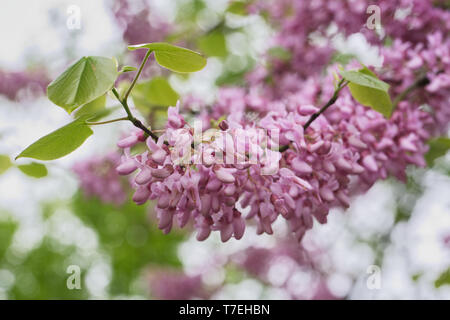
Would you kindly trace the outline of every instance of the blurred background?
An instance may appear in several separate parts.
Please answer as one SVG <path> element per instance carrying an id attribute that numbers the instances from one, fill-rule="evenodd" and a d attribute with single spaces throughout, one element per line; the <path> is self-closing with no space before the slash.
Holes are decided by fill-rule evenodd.
<path id="1" fill-rule="evenodd" d="M 208 57 L 207 68 L 188 77 L 172 74 L 151 65 L 145 69 L 144 76 L 161 77 L 173 90 L 172 98 L 199 96 L 206 101 L 213 101 L 220 85 L 239 85 L 242 77 L 268 48 L 273 31 L 262 15 L 245 15 L 242 2 L 223 0 L 121 0 L 117 1 L 61 0 L 30 1 L 22 0 L 1 0 L 0 33 L 3 44 L 0 53 L 0 299 L 341 299 L 450 299 L 450 156 L 440 157 L 430 169 L 409 168 L 407 185 L 392 179 L 376 183 L 367 194 L 354 198 L 349 210 L 333 209 L 327 224 L 314 226 L 306 235 L 300 246 L 291 238 L 283 221 L 277 222 L 274 236 L 257 236 L 250 226 L 242 239 L 221 243 L 218 235 L 214 234 L 204 242 L 198 242 L 188 230 L 174 230 L 166 236 L 157 228 L 151 204 L 139 206 L 132 203 L 128 184 L 113 172 L 119 158 L 114 146 L 122 133 L 130 127 L 128 123 L 94 127 L 95 134 L 78 150 L 66 157 L 46 164 L 45 172 L 28 172 L 16 166 L 30 163 L 27 159 L 13 160 L 18 153 L 39 137 L 69 122 L 71 118 L 64 110 L 53 105 L 45 96 L 45 88 L 68 64 L 84 55 L 115 56 L 122 65 L 138 65 L 140 53 L 127 53 L 126 45 L 146 42 L 165 41 L 182 45 L 200 51 Z M 357 35 L 336 42 L 336 49 L 357 56 L 371 64 L 380 64 L 377 51 Z M 80 284 L 74 288 L 67 284 L 74 268 L 80 271 Z M 152 121 L 163 121 L 164 109 L 152 108 Z M 134 96 L 134 105 L 138 110 L 144 103 Z M 101 191 L 109 187 L 108 197 Z M 130 81 L 125 74 L 121 82 Z"/>

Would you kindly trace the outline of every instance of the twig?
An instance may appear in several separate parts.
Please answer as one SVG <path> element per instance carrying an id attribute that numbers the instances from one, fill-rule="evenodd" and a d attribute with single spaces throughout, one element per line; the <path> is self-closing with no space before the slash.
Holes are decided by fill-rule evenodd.
<path id="1" fill-rule="evenodd" d="M 303 128 L 306 132 L 306 130 L 312 123 L 315 120 L 323 113 L 332 105 L 335 103 L 338 98 L 339 94 L 339 92 L 349 83 L 345 79 L 341 79 L 338 84 L 337 88 L 335 90 L 333 95 L 327 103 L 317 112 L 312 115 L 304 125 Z M 284 145 L 279 148 L 279 152 L 283 152 L 290 148 L 290 144 L 286 145 Z"/>
<path id="2" fill-rule="evenodd" d="M 327 103 L 317 112 L 312 115 L 308 120 L 303 127 L 305 131 L 310 126 L 312 122 L 316 119 L 332 105 L 335 103 L 338 97 L 339 93 L 348 83 L 349 82 L 342 79 L 339 82 L 337 87 L 333 95 Z"/>
<path id="3" fill-rule="evenodd" d="M 147 61 L 152 51 L 153 50 L 147 50 L 147 52 L 134 78 L 128 89 L 124 95 L 123 99 L 121 100 L 127 101 L 128 97 L 136 83 L 136 82 L 140 75 L 143 69 L 143 68 Z"/>
<path id="4" fill-rule="evenodd" d="M 406 98 L 408 94 L 409 94 L 416 89 L 428 85 L 430 82 L 426 74 L 425 74 L 415 80 L 412 84 L 394 98 L 393 104 L 392 111 L 394 111 L 399 103 L 400 102 Z"/>

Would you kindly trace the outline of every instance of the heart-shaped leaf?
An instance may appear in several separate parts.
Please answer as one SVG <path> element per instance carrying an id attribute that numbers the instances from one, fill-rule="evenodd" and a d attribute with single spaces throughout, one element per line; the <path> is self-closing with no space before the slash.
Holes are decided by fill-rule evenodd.
<path id="1" fill-rule="evenodd" d="M 100 111 L 105 109 L 106 103 L 106 95 L 103 95 L 84 105 L 73 113 L 75 118 L 79 118 L 82 116 L 89 115 L 93 115 L 99 112 Z"/>
<path id="2" fill-rule="evenodd" d="M 90 102 L 101 96 L 113 86 L 118 74 L 117 69 L 117 64 L 114 59 L 103 57 L 88 56 L 80 59 L 63 72 L 59 77 L 49 84 L 47 90 L 47 94 L 50 100 L 57 105 L 65 109 L 69 114 L 78 107 Z"/>

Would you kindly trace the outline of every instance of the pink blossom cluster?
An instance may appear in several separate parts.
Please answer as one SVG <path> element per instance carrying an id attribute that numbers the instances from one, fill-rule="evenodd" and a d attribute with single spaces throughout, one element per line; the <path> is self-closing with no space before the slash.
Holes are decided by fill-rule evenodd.
<path id="1" fill-rule="evenodd" d="M 257 247 L 251 246 L 230 256 L 229 260 L 241 268 L 248 274 L 265 284 L 282 290 L 291 299 L 297 300 L 302 299 L 324 300 L 339 299 L 332 294 L 327 285 L 326 280 L 321 271 L 321 264 L 322 256 L 326 253 L 318 249 L 307 249 L 300 247 L 296 241 L 288 237 L 286 239 L 280 240 L 272 247 Z M 302 279 L 300 285 L 297 277 Z"/>
<path id="2" fill-rule="evenodd" d="M 406 181 L 405 168 L 409 165 L 425 166 L 424 155 L 427 151 L 426 142 L 430 137 L 430 133 L 425 129 L 430 120 L 429 115 L 418 108 L 414 108 L 409 101 L 401 102 L 389 120 L 384 118 L 381 114 L 355 103 L 350 94 L 346 91 L 338 100 L 334 109 L 327 114 L 339 134 L 344 140 L 348 150 L 353 150 L 358 156 L 358 163 L 363 166 L 365 170 L 358 177 L 364 185 L 357 185 L 358 191 L 365 191 L 364 184 L 368 188 L 377 180 L 386 178 L 391 174 L 402 181 Z"/>
<path id="3" fill-rule="evenodd" d="M 220 231 L 222 241 L 242 238 L 246 224 L 256 224 L 258 233 L 272 234 L 272 224 L 278 219 L 285 219 L 296 238 L 300 240 L 308 229 L 312 228 L 314 219 L 321 223 L 326 223 L 330 207 L 349 207 L 351 196 L 364 191 L 377 181 L 392 175 L 404 180 L 406 167 L 410 165 L 425 166 L 424 155 L 427 150 L 426 142 L 431 136 L 445 132 L 450 119 L 449 70 L 449 26 L 446 12 L 427 1 L 391 1 L 401 8 L 412 5 L 411 12 L 404 20 L 388 19 L 383 23 L 389 35 L 395 38 L 392 47 L 382 48 L 381 53 L 385 60 L 383 67 L 376 72 L 391 85 L 390 94 L 395 97 L 414 84 L 414 89 L 401 99 L 389 119 L 355 101 L 347 89 L 342 90 L 336 103 L 304 130 L 305 123 L 334 93 L 333 77 L 319 75 L 332 51 L 311 44 L 309 36 L 314 31 L 325 32 L 331 21 L 336 23 L 340 31 L 347 33 L 359 30 L 368 16 L 364 13 L 368 2 L 363 0 L 350 3 L 325 1 L 289 1 L 271 2 L 271 15 L 279 20 L 281 27 L 274 41 L 293 54 L 289 61 L 258 68 L 248 75 L 247 88 L 221 88 L 216 102 L 209 106 L 194 98 L 188 100 L 182 111 L 197 112 L 203 126 L 201 142 L 195 141 L 195 129 L 187 123 L 185 117 L 178 107 L 169 109 L 166 130 L 155 143 L 150 137 L 146 139 L 147 151 L 133 156 L 129 149 L 144 140 L 142 133 L 134 132 L 117 144 L 125 150 L 117 172 L 126 175 L 137 172 L 133 179 L 134 201 L 140 204 L 157 199 L 157 213 L 160 229 L 169 232 L 175 219 L 182 228 L 191 220 L 197 230 L 197 238 L 204 241 L 212 231 Z M 257 163 L 217 163 L 218 150 L 234 159 L 245 159 L 256 149 Z M 261 129 L 268 133 L 267 148 L 262 148 L 259 139 L 242 139 L 242 131 L 251 132 Z M 439 30 L 426 37 L 410 37 L 406 31 L 417 26 Z M 218 121 L 218 127 L 228 139 L 213 140 L 208 132 Z M 383 10 L 396 12 L 388 1 L 379 1 Z M 233 152 L 243 143 L 245 153 Z M 183 145 L 196 152 L 186 152 L 186 148 L 178 149 L 177 145 Z M 274 140 L 278 142 L 280 149 L 271 148 Z M 284 11 L 286 3 L 290 5 L 291 11 Z M 264 174 L 269 167 L 271 174 Z"/>
<path id="4" fill-rule="evenodd" d="M 123 204 L 126 200 L 128 195 L 126 189 L 127 182 L 121 178 L 115 169 L 120 163 L 120 154 L 116 152 L 112 152 L 104 156 L 100 156 L 92 157 L 84 161 L 79 162 L 74 165 L 73 170 L 77 175 L 80 182 L 81 188 L 86 196 L 91 197 L 95 196 L 105 203 L 113 203 L 117 205 Z"/>
<path id="5" fill-rule="evenodd" d="M 166 37 L 172 29 L 171 25 L 159 16 L 153 11 L 149 2 L 144 0 L 120 0 L 112 2 L 112 9 L 114 17 L 117 23 L 123 29 L 122 38 L 126 44 L 132 44 L 154 42 L 163 42 Z M 142 50 L 137 50 L 130 53 L 133 63 L 139 63 L 143 58 L 146 53 Z M 161 72 L 160 68 L 152 67 L 149 63 L 143 71 L 143 75 L 147 76 L 157 74 Z M 122 80 L 132 80 L 130 73 L 120 75 L 118 82 Z"/>
<path id="6" fill-rule="evenodd" d="M 149 199 L 157 200 L 157 216 L 159 220 L 159 228 L 168 233 L 171 229 L 175 217 L 180 227 L 184 227 L 190 219 L 194 220 L 198 233 L 197 238 L 204 241 L 214 229 L 220 232 L 222 241 L 228 241 L 233 235 L 237 240 L 243 236 L 245 224 L 242 214 L 236 207 L 241 196 L 246 193 L 251 194 L 261 185 L 269 184 L 274 179 L 270 174 L 277 171 L 281 153 L 270 149 L 271 137 L 261 138 L 259 132 L 253 128 L 229 127 L 228 122 L 222 121 L 219 125 L 220 130 L 212 131 L 200 131 L 202 143 L 193 149 L 195 131 L 187 125 L 177 106 L 169 108 L 166 131 L 156 142 L 149 138 L 145 141 L 149 150 L 134 156 L 130 154 L 130 148 L 142 141 L 138 131 L 119 141 L 118 146 L 125 149 L 125 154 L 117 170 L 120 174 L 128 175 L 137 170 L 138 172 L 134 179 L 135 192 L 133 198 L 136 203 L 143 204 Z M 275 218 L 269 208 L 263 207 L 256 218 L 261 232 L 273 233 L 270 226 Z M 310 188 L 309 184 L 288 171 L 281 171 L 287 176 L 280 178 L 287 183 L 290 179 L 303 189 Z M 247 218 L 255 217 L 258 208 L 254 208 Z M 265 143 L 269 148 L 262 148 L 260 143 Z M 267 206 L 271 205 L 266 198 Z M 277 202 L 274 197 L 270 201 Z M 247 136 L 242 138 L 244 131 Z"/>
<path id="7" fill-rule="evenodd" d="M 118 146 L 125 149 L 125 155 L 117 171 L 126 175 L 140 169 L 134 180 L 136 191 L 132 199 L 140 205 L 150 199 L 157 199 L 157 213 L 160 228 L 167 232 L 171 230 L 174 217 L 182 228 L 192 218 L 198 231 L 197 239 L 204 241 L 212 231 L 220 231 L 222 241 L 227 241 L 232 236 L 239 240 L 244 233 L 245 223 L 241 212 L 247 211 L 245 218 L 256 222 L 258 233 L 273 234 L 272 225 L 280 215 L 287 220 L 291 229 L 300 241 L 306 230 L 313 226 L 313 218 L 325 224 L 329 208 L 335 206 L 348 206 L 352 175 L 358 175 L 365 171 L 365 164 L 360 162 L 360 155 L 352 149 L 347 147 L 344 139 L 340 138 L 325 117 L 321 117 L 311 125 L 310 132 L 304 133 L 303 126 L 317 108 L 311 105 L 299 106 L 293 111 L 272 111 L 257 122 L 259 126 L 276 133 L 281 145 L 290 147 L 284 152 L 260 148 L 260 141 L 253 136 L 248 140 L 242 138 L 241 124 L 222 121 L 219 125 L 229 139 L 218 139 L 209 141 L 208 131 L 203 132 L 202 142 L 199 147 L 202 152 L 190 154 L 188 163 L 177 163 L 178 157 L 173 158 L 174 153 L 183 159 L 186 154 L 178 154 L 177 145 L 191 146 L 194 141 L 194 134 L 176 108 L 169 108 L 169 118 L 166 130 L 156 144 L 150 137 L 146 141 L 149 151 L 132 156 L 129 149 L 142 140 L 136 133 L 119 141 Z M 217 164 L 217 150 L 223 150 L 227 159 L 231 154 L 233 160 L 239 160 L 256 151 L 256 163 L 236 162 Z M 234 152 L 240 143 L 245 143 L 244 153 Z M 244 128 L 246 132 L 252 132 L 250 125 Z M 274 137 L 269 135 L 268 141 L 272 141 Z M 196 157 L 201 157 L 201 161 L 197 161 Z"/>
<path id="8" fill-rule="evenodd" d="M 137 1 L 119 0 L 114 3 L 113 10 L 114 15 L 118 22 L 123 28 L 123 38 L 126 43 L 131 44 L 163 41 L 164 38 L 168 33 L 170 29 L 170 25 L 162 21 L 162 19 L 156 19 L 155 15 L 152 12 L 148 2 L 141 0 Z"/>
<path id="9" fill-rule="evenodd" d="M 190 276 L 178 271 L 174 271 L 152 270 L 149 276 L 149 281 L 150 293 L 154 299 L 169 300 L 184 300 L 197 299 L 201 298 L 204 299 L 208 298 L 207 291 L 205 288 L 200 275 Z"/>
<path id="10" fill-rule="evenodd" d="M 12 100 L 16 100 L 27 95 L 37 96 L 45 93 L 46 86 L 50 82 L 47 75 L 42 71 L 31 72 L 25 71 L 21 71 L 9 72 L 0 70 L 0 94 L 5 95 L 8 99 Z"/>
<path id="11" fill-rule="evenodd" d="M 328 270 L 324 264 L 326 251 L 313 245 L 306 249 L 298 244 L 294 238 L 288 236 L 282 239 L 278 238 L 276 244 L 265 247 L 248 246 L 237 251 L 229 253 L 218 251 L 212 254 L 195 273 L 189 274 L 176 270 L 165 270 L 151 268 L 148 272 L 149 286 L 152 297 L 165 300 L 208 299 L 219 297 L 229 283 L 226 276 L 222 281 L 212 283 L 208 281 L 208 275 L 222 270 L 226 273 L 230 270 L 239 274 L 245 274 L 260 282 L 267 288 L 275 289 L 287 299 L 338 299 L 328 287 L 325 275 Z"/>
<path id="12" fill-rule="evenodd" d="M 410 100 L 414 108 L 421 106 L 431 108 L 427 113 L 431 119 L 428 129 L 435 135 L 445 133 L 448 128 L 448 124 L 450 117 L 450 110 L 449 106 L 450 96 L 450 37 L 441 31 L 428 34 L 426 41 L 422 43 L 415 44 L 396 39 L 391 47 L 382 49 L 385 62 L 385 71 L 383 75 L 385 80 L 393 84 L 392 89 L 393 93 L 398 93 L 412 85 L 418 79 L 426 77 L 426 81 L 423 84 L 425 90 L 417 90 L 410 95 Z"/>
<path id="13" fill-rule="evenodd" d="M 414 45 L 426 42 L 429 34 L 440 30 L 444 40 L 450 36 L 450 11 L 445 6 L 446 0 L 431 1 L 425 0 L 382 0 L 375 2 L 366 0 L 336 1 L 319 0 L 315 1 L 299 0 L 262 0 L 253 2 L 249 7 L 249 12 L 256 13 L 264 13 L 269 16 L 269 20 L 278 30 L 271 44 L 287 49 L 291 56 L 287 61 L 268 55 L 270 69 L 258 67 L 251 73 L 247 77 L 252 84 L 263 81 L 275 84 L 271 91 L 272 95 L 280 97 L 286 91 L 294 91 L 301 87 L 301 80 L 321 72 L 328 63 L 334 52 L 331 39 L 334 35 L 341 33 L 348 35 L 358 32 L 362 33 L 372 44 L 382 45 L 387 39 L 395 39 L 410 43 Z M 366 24 L 373 11 L 367 12 L 370 5 L 376 5 L 379 9 L 382 32 L 368 28 Z M 272 89 L 266 86 L 265 90 Z"/>

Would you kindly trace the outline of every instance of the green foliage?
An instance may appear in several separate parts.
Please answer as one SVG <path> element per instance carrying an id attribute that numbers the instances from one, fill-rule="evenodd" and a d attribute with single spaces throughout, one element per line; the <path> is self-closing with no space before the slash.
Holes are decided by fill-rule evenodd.
<path id="1" fill-rule="evenodd" d="M 395 213 L 395 223 L 404 222 L 408 221 L 410 219 L 411 215 L 411 214 L 410 210 L 409 210 L 404 209 L 406 208 L 398 207 Z"/>
<path id="2" fill-rule="evenodd" d="M 7 250 L 11 243 L 12 239 L 13 236 L 18 226 L 17 223 L 9 220 L 0 220 L 0 268 L 2 267 L 1 262 L 4 261 L 4 257 Z"/>
<path id="3" fill-rule="evenodd" d="M 337 63 L 342 65 L 346 65 L 351 61 L 357 58 L 355 55 L 351 54 L 343 53 L 338 53 L 340 52 L 336 53 L 335 53 L 331 59 L 330 63 Z"/>
<path id="4" fill-rule="evenodd" d="M 222 31 L 215 31 L 207 34 L 197 39 L 197 44 L 198 48 L 205 54 L 210 57 L 214 56 L 222 58 L 227 57 L 228 53 L 225 36 Z"/>
<path id="5" fill-rule="evenodd" d="M 86 104 L 74 112 L 74 117 L 77 118 L 88 115 L 93 116 L 101 111 L 105 109 L 106 103 L 106 94 L 105 94 Z"/>
<path id="6" fill-rule="evenodd" d="M 123 66 L 121 70 L 120 69 L 119 73 L 124 73 L 134 71 L 138 70 L 136 69 L 138 68 L 131 66 Z"/>
<path id="7" fill-rule="evenodd" d="M 9 156 L 5 155 L 0 155 L 0 174 L 4 173 L 7 170 L 12 166 L 12 164 L 10 160 Z"/>
<path id="8" fill-rule="evenodd" d="M 16 158 L 26 157 L 41 160 L 52 160 L 60 158 L 70 153 L 79 147 L 93 132 L 85 122 L 87 116 L 79 118 L 65 126 L 58 129 L 36 141 L 19 154 Z"/>
<path id="9" fill-rule="evenodd" d="M 146 114 L 155 106 L 167 107 L 170 106 L 175 106 L 179 98 L 178 93 L 174 90 L 166 79 L 162 77 L 156 77 L 148 81 L 137 84 L 134 89 L 132 93 L 132 98 L 135 105 L 139 110 Z"/>
<path id="10" fill-rule="evenodd" d="M 9 299 L 88 299 L 88 290 L 82 286 L 82 290 L 69 290 L 66 285 L 66 281 L 69 274 L 65 273 L 69 264 L 78 264 L 80 261 L 74 261 L 76 250 L 73 246 L 62 245 L 54 239 L 45 237 L 40 245 L 32 250 L 24 258 L 22 253 L 18 254 L 15 250 L 10 248 L 13 237 L 19 225 L 16 222 L 9 220 L 0 220 L 0 269 L 7 270 L 12 273 L 14 280 L 12 286 L 8 288 L 7 293 Z M 83 280 L 84 275 L 82 271 L 81 276 Z"/>
<path id="11" fill-rule="evenodd" d="M 50 100 L 57 105 L 65 109 L 69 114 L 74 110 L 80 106 L 90 102 L 95 99 L 101 96 L 113 86 L 118 74 L 116 61 L 110 58 L 89 56 L 83 57 L 72 65 L 48 86 L 47 93 Z"/>
<path id="12" fill-rule="evenodd" d="M 246 69 L 238 72 L 225 71 L 221 76 L 217 78 L 216 83 L 217 86 L 234 85 L 244 85 L 245 83 L 245 79 L 244 81 L 243 77 L 249 69 Z"/>
<path id="13" fill-rule="evenodd" d="M 423 275 L 423 273 L 421 272 L 420 272 L 413 274 L 411 277 L 411 279 L 415 282 L 417 282 Z"/>
<path id="14" fill-rule="evenodd" d="M 450 148 L 450 138 L 444 137 L 441 137 L 430 140 L 428 143 L 429 147 L 429 151 L 425 154 L 425 158 L 429 166 L 432 166 L 437 158 L 444 156 L 449 150 Z"/>
<path id="15" fill-rule="evenodd" d="M 363 68 L 357 71 L 355 70 L 347 71 L 341 70 L 340 73 L 344 79 L 354 84 L 358 84 L 358 85 L 375 89 L 387 92 L 389 88 L 388 84 L 378 79 L 374 73 L 367 68 Z"/>
<path id="16" fill-rule="evenodd" d="M 22 165 L 18 165 L 19 170 L 20 170 L 25 174 L 31 177 L 38 178 L 39 178 L 47 176 L 48 172 L 46 166 L 42 164 L 34 162 L 31 162 L 33 163 Z"/>
<path id="17" fill-rule="evenodd" d="M 228 264 L 225 269 L 225 280 L 224 282 L 228 284 L 236 284 L 242 282 L 246 277 L 245 271 L 240 268 L 234 264 Z"/>
<path id="18" fill-rule="evenodd" d="M 97 231 L 102 251 L 106 252 L 110 256 L 113 272 L 110 287 L 111 295 L 138 293 L 133 291 L 133 284 L 142 272 L 150 265 L 158 265 L 162 267 L 180 267 L 181 265 L 176 253 L 178 244 L 183 240 L 183 236 L 176 230 L 165 236 L 156 226 L 157 221 L 149 221 L 147 210 L 146 206 L 139 206 L 130 201 L 120 207 L 102 203 L 95 199 L 86 199 L 79 193 L 74 197 L 73 206 L 74 213 L 87 225 L 93 228 Z"/>
<path id="19" fill-rule="evenodd" d="M 442 273 L 434 283 L 436 288 L 439 288 L 444 285 L 450 285 L 450 268 L 447 269 L 447 270 Z"/>
<path id="20" fill-rule="evenodd" d="M 146 43 L 148 44 L 143 44 L 128 46 L 129 50 L 133 50 L 146 48 L 154 52 L 156 61 L 163 67 L 176 72 L 185 73 L 194 72 L 203 69 L 206 64 L 206 59 L 198 53 L 191 50 L 176 46 L 165 43 Z"/>
<path id="21" fill-rule="evenodd" d="M 237 15 L 244 15 L 247 13 L 246 6 L 247 5 L 245 1 L 241 1 L 237 0 L 238 1 L 232 1 L 228 7 L 226 11 Z"/>
<path id="22" fill-rule="evenodd" d="M 267 52 L 269 55 L 279 60 L 283 61 L 287 61 L 291 59 L 291 54 L 288 50 L 283 47 L 279 46 L 275 46 L 275 47 L 270 48 Z"/>
<path id="23" fill-rule="evenodd" d="M 363 105 L 371 107 L 382 114 L 386 117 L 389 118 L 392 112 L 392 103 L 388 92 L 389 88 L 388 84 L 378 79 L 375 74 L 365 67 L 359 70 L 346 71 L 341 70 L 340 73 L 343 78 L 349 82 L 348 86 L 354 99 Z"/>
<path id="24" fill-rule="evenodd" d="M 64 245 L 49 237 L 44 237 L 43 241 L 38 247 L 34 248 L 18 266 L 14 265 L 9 268 L 13 273 L 15 278 L 15 283 L 8 293 L 9 299 L 35 299 L 39 300 L 54 299 L 86 299 L 89 297 L 87 288 L 84 285 L 85 272 L 81 271 L 81 290 L 69 290 L 66 284 L 67 278 L 71 275 L 66 272 L 68 266 L 73 264 L 77 265 L 80 261 L 76 260 L 76 247 Z"/>
<path id="25" fill-rule="evenodd" d="M 177 13 L 177 17 L 176 19 L 179 24 L 189 25 L 191 24 L 195 24 L 198 15 L 204 8 L 205 10 L 206 5 L 203 0 L 189 0 L 191 1 L 180 2 L 179 8 Z"/>

